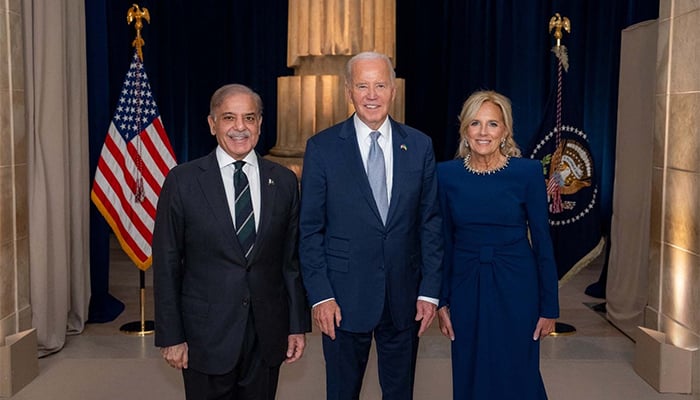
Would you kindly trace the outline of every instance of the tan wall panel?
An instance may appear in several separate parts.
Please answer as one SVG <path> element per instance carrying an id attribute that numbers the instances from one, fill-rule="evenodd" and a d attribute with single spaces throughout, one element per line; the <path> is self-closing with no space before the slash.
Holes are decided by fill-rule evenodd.
<path id="1" fill-rule="evenodd" d="M 695 11 L 678 15 L 675 19 L 674 23 L 673 34 L 671 69 L 671 93 L 684 93 L 692 91 L 700 91 L 700 73 L 698 73 L 698 67 L 700 64 L 700 10 L 696 1 Z"/>
<path id="2" fill-rule="evenodd" d="M 661 309 L 662 313 L 690 332 L 685 333 L 680 337 L 676 337 L 677 345 L 684 347 L 696 347 L 700 345 L 700 337 L 695 333 L 700 332 L 700 308 L 696 307 L 700 302 L 700 256 L 671 245 L 667 245 L 664 252 L 664 261 L 665 268 L 661 284 L 664 295 Z"/>
<path id="3" fill-rule="evenodd" d="M 664 237 L 665 242 L 672 244 L 678 248 L 700 254 L 700 209 L 696 200 L 700 198 L 700 175 L 691 172 L 667 169 L 666 190 Z"/>
<path id="4" fill-rule="evenodd" d="M 700 346 L 700 212 L 698 206 L 700 190 L 700 131 L 696 126 L 700 121 L 700 75 L 697 68 L 700 63 L 700 4 L 697 0 L 661 0 L 660 5 L 660 19 L 657 46 L 656 119 L 654 141 L 650 253 L 650 274 L 646 323 L 665 332 L 672 344 L 687 348 Z M 694 394 L 700 393 L 700 375 L 694 372 Z M 694 365 L 700 367 L 700 356 L 696 355 Z"/>
<path id="5" fill-rule="evenodd" d="M 700 111 L 700 91 L 695 93 L 673 94 L 669 95 L 669 114 L 667 150 L 668 154 L 667 167 L 687 171 L 696 172 L 700 172 Z M 700 72 L 696 74 L 700 77 Z"/>
<path id="6" fill-rule="evenodd" d="M 670 45 L 669 38 L 671 22 L 670 20 L 660 21 L 659 26 L 657 44 L 656 84 L 656 94 L 664 94 L 668 93 L 668 79 L 669 57 L 669 53 Z"/>
<path id="7" fill-rule="evenodd" d="M 652 308 L 657 314 L 661 305 L 660 302 L 660 291 L 661 253 L 661 243 L 657 241 L 651 241 L 649 248 L 649 262 L 648 291 L 647 307 Z M 644 325 L 653 329 L 657 329 L 656 325 L 651 325 L 647 321 Z M 656 318 L 654 318 L 654 324 L 656 323 Z"/>

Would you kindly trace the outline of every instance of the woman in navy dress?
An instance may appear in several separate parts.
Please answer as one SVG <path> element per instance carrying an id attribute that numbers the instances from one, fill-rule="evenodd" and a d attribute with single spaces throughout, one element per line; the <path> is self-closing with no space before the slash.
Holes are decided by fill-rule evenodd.
<path id="1" fill-rule="evenodd" d="M 452 340 L 453 391 L 455 400 L 476 399 L 547 399 L 539 368 L 539 340 L 552 332 L 559 314 L 557 274 L 549 231 L 547 197 L 540 161 L 520 158 L 520 151 L 513 139 L 511 106 L 508 98 L 491 90 L 473 93 L 466 101 L 460 114 L 460 146 L 458 158 L 438 165 L 438 180 L 445 239 L 445 249 L 443 289 L 438 313 L 441 332 Z"/>

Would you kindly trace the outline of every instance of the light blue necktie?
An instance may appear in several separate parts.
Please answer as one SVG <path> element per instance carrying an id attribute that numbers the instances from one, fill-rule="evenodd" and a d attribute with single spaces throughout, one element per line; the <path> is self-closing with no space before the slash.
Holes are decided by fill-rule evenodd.
<path id="1" fill-rule="evenodd" d="M 370 132 L 371 144 L 368 156 L 367 165 L 367 173 L 375 201 L 383 223 L 385 224 L 388 211 L 388 197 L 387 192 L 385 162 L 382 149 L 378 143 L 378 139 L 381 133 L 377 131 Z"/>

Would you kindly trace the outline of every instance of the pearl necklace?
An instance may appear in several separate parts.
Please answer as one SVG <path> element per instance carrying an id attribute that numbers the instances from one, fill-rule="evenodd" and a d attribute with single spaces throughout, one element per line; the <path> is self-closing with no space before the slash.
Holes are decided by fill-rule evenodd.
<path id="1" fill-rule="evenodd" d="M 470 164 L 471 154 L 467 154 L 465 158 L 463 163 L 466 170 L 474 174 L 479 175 L 489 175 L 495 173 L 504 169 L 509 165 L 510 156 L 506 156 L 505 162 L 500 166 L 496 168 L 483 170 L 479 170 L 472 168 Z"/>

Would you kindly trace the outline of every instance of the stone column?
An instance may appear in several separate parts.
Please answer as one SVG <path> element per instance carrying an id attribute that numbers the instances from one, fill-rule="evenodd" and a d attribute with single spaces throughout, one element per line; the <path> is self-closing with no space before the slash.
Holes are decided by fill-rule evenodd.
<path id="1" fill-rule="evenodd" d="M 287 65 L 295 70 L 294 76 L 278 78 L 277 141 L 267 157 L 290 168 L 300 176 L 306 140 L 317 132 L 344 120 L 353 112 L 352 105 L 346 97 L 344 87 L 344 70 L 346 62 L 354 55 L 364 51 L 376 51 L 388 55 L 395 64 L 395 25 L 396 19 L 395 0 L 289 0 L 288 45 Z M 398 78 L 396 98 L 391 114 L 397 121 L 404 121 L 404 81 Z"/>
<path id="2" fill-rule="evenodd" d="M 654 137 L 651 204 L 648 305 L 645 311 L 645 326 L 664 331 L 672 345 L 687 349 L 698 349 L 700 345 L 700 210 L 699 204 L 700 192 L 700 76 L 698 68 L 700 55 L 700 3 L 685 1 L 660 0 L 659 27 L 657 50 L 657 78 L 655 96 L 656 104 Z M 700 351 L 695 351 L 692 369 L 694 395 L 700 395 Z"/>
<path id="3" fill-rule="evenodd" d="M 28 167 L 27 136 L 25 118 L 25 91 L 23 31 L 21 0 L 0 1 L 0 397 L 9 397 L 24 387 L 38 374 L 37 343 L 36 331 L 32 328 L 32 311 L 30 306 L 28 211 Z"/>
<path id="4" fill-rule="evenodd" d="M 0 347 L 6 344 L 6 336 L 31 328 L 31 308 L 29 302 L 28 226 L 27 167 L 27 137 L 25 125 L 25 99 L 22 14 L 21 0 L 0 1 Z"/>

